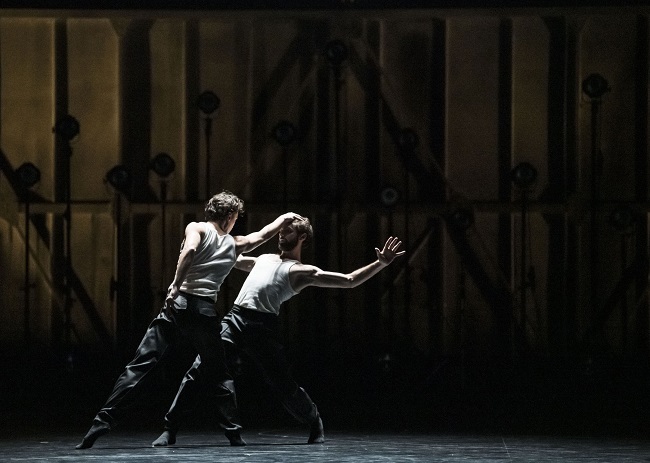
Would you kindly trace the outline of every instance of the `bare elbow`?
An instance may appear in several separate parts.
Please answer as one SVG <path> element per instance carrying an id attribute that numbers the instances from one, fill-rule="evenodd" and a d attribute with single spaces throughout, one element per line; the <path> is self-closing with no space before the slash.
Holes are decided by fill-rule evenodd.
<path id="1" fill-rule="evenodd" d="M 344 282 L 344 287 L 347 288 L 353 288 L 361 284 L 361 280 L 356 278 L 352 275 L 346 275 Z"/>

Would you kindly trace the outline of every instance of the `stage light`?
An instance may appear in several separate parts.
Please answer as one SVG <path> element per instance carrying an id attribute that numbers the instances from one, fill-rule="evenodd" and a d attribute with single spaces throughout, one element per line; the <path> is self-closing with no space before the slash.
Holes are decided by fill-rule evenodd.
<path id="1" fill-rule="evenodd" d="M 383 188 L 381 192 L 381 200 L 382 204 L 386 207 L 391 207 L 395 205 L 400 199 L 400 195 L 398 191 L 394 187 L 388 186 Z"/>
<path id="2" fill-rule="evenodd" d="M 615 228 L 618 232 L 623 232 L 629 229 L 634 223 L 634 216 L 632 211 L 629 207 L 620 207 L 612 211 L 609 216 L 608 219 L 609 224 Z"/>
<path id="3" fill-rule="evenodd" d="M 30 162 L 26 162 L 21 165 L 15 172 L 19 182 L 24 188 L 28 189 L 30 188 L 40 181 L 41 175 L 40 171 L 34 164 Z"/>
<path id="4" fill-rule="evenodd" d="M 454 209 L 448 216 L 448 221 L 451 226 L 457 230 L 461 231 L 465 231 L 471 227 L 474 223 L 474 219 L 473 212 L 469 209 L 462 207 Z"/>
<path id="5" fill-rule="evenodd" d="M 334 66 L 339 66 L 347 59 L 348 55 L 348 50 L 345 44 L 340 40 L 334 40 L 327 43 L 325 50 L 325 55 L 328 62 Z"/>
<path id="6" fill-rule="evenodd" d="M 197 101 L 197 105 L 202 112 L 207 115 L 211 114 L 219 108 L 220 104 L 220 99 L 216 94 L 211 91 L 204 91 L 198 96 Z"/>
<path id="7" fill-rule="evenodd" d="M 531 187 L 535 182 L 537 178 L 537 171 L 533 165 L 527 162 L 521 162 L 512 169 L 511 174 L 511 179 L 515 186 L 521 189 L 527 189 Z"/>
<path id="8" fill-rule="evenodd" d="M 297 135 L 297 129 L 290 121 L 282 120 L 276 124 L 272 131 L 272 136 L 279 145 L 284 146 L 288 146 L 296 139 Z"/>
<path id="9" fill-rule="evenodd" d="M 593 99 L 597 99 L 601 97 L 610 90 L 608 83 L 602 75 L 594 73 L 588 76 L 583 80 L 582 85 L 582 90 L 588 97 Z"/>
<path id="10" fill-rule="evenodd" d="M 158 175 L 163 178 L 169 176 L 175 169 L 175 162 L 167 153 L 161 152 L 156 155 L 150 162 L 149 168 Z"/>
<path id="11" fill-rule="evenodd" d="M 121 165 L 117 165 L 110 169 L 106 175 L 106 181 L 114 188 L 118 191 L 122 192 L 126 192 L 130 186 L 131 182 L 131 178 L 130 174 L 126 168 Z"/>
<path id="12" fill-rule="evenodd" d="M 57 120 L 53 131 L 64 139 L 69 141 L 75 138 L 80 132 L 80 125 L 77 119 L 70 115 L 65 115 Z"/>
<path id="13" fill-rule="evenodd" d="M 419 143 L 419 138 L 416 132 L 410 128 L 406 128 L 401 130 L 400 134 L 398 135 L 397 142 L 398 145 L 401 150 L 407 152 L 413 152 L 417 147 Z"/>

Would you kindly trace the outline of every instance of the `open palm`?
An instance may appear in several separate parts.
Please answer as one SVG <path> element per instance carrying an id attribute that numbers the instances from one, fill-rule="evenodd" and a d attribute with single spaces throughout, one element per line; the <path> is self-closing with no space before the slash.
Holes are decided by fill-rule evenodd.
<path id="1" fill-rule="evenodd" d="M 375 248 L 378 260 L 383 264 L 386 265 L 390 264 L 396 257 L 403 255 L 406 251 L 399 251 L 400 246 L 401 248 L 402 242 L 396 237 L 389 237 L 385 243 L 381 251 L 377 248 Z"/>

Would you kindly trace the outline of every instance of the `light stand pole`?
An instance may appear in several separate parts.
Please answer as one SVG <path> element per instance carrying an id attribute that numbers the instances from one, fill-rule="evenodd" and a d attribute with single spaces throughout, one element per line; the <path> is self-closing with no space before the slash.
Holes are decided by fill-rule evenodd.
<path id="1" fill-rule="evenodd" d="M 76 118 L 70 115 L 66 115 L 59 119 L 55 124 L 54 131 L 64 142 L 65 152 L 65 202 L 66 206 L 64 214 L 64 218 L 66 223 L 65 234 L 65 286 L 64 321 L 64 335 L 66 348 L 70 348 L 72 327 L 71 316 L 72 302 L 71 284 L 72 270 L 71 247 L 71 224 L 72 220 L 71 209 L 71 162 L 72 152 L 71 141 L 79 135 L 80 129 L 80 125 Z M 69 363 L 73 360 L 70 356 L 68 359 Z M 68 367 L 73 368 L 72 363 Z"/>
<path id="2" fill-rule="evenodd" d="M 128 194 L 131 184 L 131 176 L 129 171 L 122 165 L 116 165 L 108 171 L 105 177 L 105 181 L 109 183 L 113 189 L 115 205 L 114 207 L 115 213 L 114 217 L 116 234 L 115 239 L 115 262 L 113 270 L 114 274 L 111 279 L 109 292 L 111 303 L 114 299 L 117 292 L 116 315 L 115 319 L 117 328 L 116 339 L 117 346 L 124 340 L 121 338 L 124 314 L 128 312 L 124 296 L 124 273 L 123 269 L 124 265 L 121 261 L 122 253 L 122 194 Z"/>
<path id="3" fill-rule="evenodd" d="M 416 132 L 412 129 L 408 128 L 403 128 L 399 134 L 397 141 L 398 149 L 404 161 L 405 166 L 404 173 L 404 237 L 403 241 L 405 250 L 409 251 L 410 219 L 410 212 L 409 208 L 410 200 L 410 168 L 412 159 L 415 155 L 415 151 L 419 143 L 419 138 Z M 410 266 L 407 261 L 404 267 L 404 276 L 405 318 L 405 322 L 403 327 L 405 339 L 408 339 L 410 330 L 411 293 L 410 274 Z"/>
<path id="4" fill-rule="evenodd" d="M 392 186 L 388 185 L 381 190 L 380 197 L 381 202 L 388 212 L 388 230 L 393 230 L 393 212 L 394 206 L 400 201 L 400 194 L 398 190 Z M 388 289 L 388 326 L 393 327 L 394 325 L 395 314 L 394 301 L 394 285 L 390 285 Z"/>
<path id="5" fill-rule="evenodd" d="M 527 278 L 527 227 L 528 195 L 536 181 L 537 177 L 537 171 L 534 166 L 527 162 L 521 162 L 512 169 L 511 174 L 511 179 L 516 189 L 520 191 L 521 195 L 521 216 L 520 259 L 520 295 L 521 299 L 520 304 L 520 319 L 522 342 L 521 348 L 525 346 L 527 330 L 527 302 L 526 291 L 530 283 Z"/>
<path id="6" fill-rule="evenodd" d="M 623 278 L 627 270 L 628 263 L 627 254 L 627 250 L 630 237 L 634 234 L 635 219 L 632 210 L 628 207 L 620 207 L 611 212 L 609 219 L 609 223 L 619 232 L 621 241 L 620 242 L 621 274 Z M 627 346 L 628 322 L 628 306 L 627 295 L 625 292 L 621 298 L 621 311 L 620 315 L 621 321 L 621 353 L 624 357 Z"/>
<path id="7" fill-rule="evenodd" d="M 205 116 L 205 122 L 204 131 L 206 147 L 205 168 L 205 197 L 207 201 L 212 196 L 210 183 L 211 171 L 210 161 L 211 163 L 210 143 L 212 131 L 212 120 L 211 115 L 220 107 L 220 100 L 218 96 L 211 91 L 207 90 L 200 94 L 197 100 L 197 105 L 200 110 Z"/>
<path id="8" fill-rule="evenodd" d="M 467 367 L 466 369 L 467 357 L 467 343 L 468 339 L 466 325 L 467 316 L 466 311 L 467 308 L 466 303 L 466 269 L 461 257 L 458 279 L 458 290 L 457 307 L 459 322 L 460 366 L 460 381 L 461 389 L 464 390 L 466 385 Z M 452 211 L 448 217 L 448 222 L 456 233 L 465 233 L 474 224 L 474 217 L 473 213 L 470 209 L 459 207 Z"/>
<path id="9" fill-rule="evenodd" d="M 175 170 L 175 162 L 167 153 L 161 152 L 152 159 L 149 166 L 151 170 L 159 176 L 161 209 L 161 266 L 162 270 L 161 275 L 161 284 L 159 294 L 164 301 L 166 290 L 165 284 L 166 280 L 166 212 L 167 190 L 167 177 Z"/>
<path id="10" fill-rule="evenodd" d="M 25 245 L 24 250 L 25 254 L 24 269 L 24 335 L 26 348 L 28 352 L 31 347 L 31 336 L 30 321 L 31 317 L 30 296 L 30 290 L 31 286 L 30 279 L 30 257 L 29 253 L 30 247 L 30 188 L 40 181 L 40 170 L 33 164 L 28 162 L 21 165 L 16 171 L 16 175 L 23 189 L 22 193 L 25 206 L 25 219 L 24 223 L 25 229 Z"/>
<path id="11" fill-rule="evenodd" d="M 340 95 L 343 82 L 341 76 L 343 63 L 348 59 L 348 50 L 346 45 L 340 40 L 333 40 L 327 43 L 325 50 L 325 56 L 332 69 L 334 77 L 334 123 L 336 171 L 336 187 L 337 227 L 337 248 L 338 266 L 340 270 L 343 266 L 343 237 L 344 239 L 342 213 L 343 215 L 343 199 L 346 182 L 346 175 L 343 165 L 343 154 L 341 146 L 340 107 Z M 338 290 L 339 310 L 339 330 L 342 335 L 347 332 L 346 326 L 344 322 L 346 315 L 345 298 L 342 290 Z"/>
<path id="12" fill-rule="evenodd" d="M 283 179 L 283 210 L 287 210 L 288 206 L 288 147 L 297 139 L 297 129 L 290 121 L 282 120 L 277 123 L 273 129 L 272 134 L 273 139 L 282 147 Z"/>
<path id="13" fill-rule="evenodd" d="M 603 95 L 610 90 L 607 82 L 601 75 L 593 73 L 587 76 L 582 83 L 582 92 L 590 99 L 591 107 L 591 202 L 590 239 L 591 271 L 591 315 L 589 332 L 594 336 L 594 318 L 598 311 L 598 294 L 600 282 L 599 277 L 600 265 L 598 235 L 598 220 L 600 216 L 599 177 L 602 163 L 599 144 L 600 139 L 599 122 L 599 112 Z M 592 344 L 595 339 L 591 338 Z"/>

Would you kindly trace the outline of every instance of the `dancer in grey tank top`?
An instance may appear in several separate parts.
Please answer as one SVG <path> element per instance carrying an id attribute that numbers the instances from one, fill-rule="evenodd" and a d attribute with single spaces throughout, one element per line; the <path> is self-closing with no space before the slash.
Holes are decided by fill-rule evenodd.
<path id="1" fill-rule="evenodd" d="M 382 250 L 375 248 L 377 260 L 346 274 L 327 271 L 301 262 L 301 249 L 313 238 L 313 231 L 308 218 L 299 218 L 280 228 L 278 246 L 280 254 L 265 254 L 258 257 L 241 256 L 237 259 L 236 268 L 250 272 L 237 297 L 233 307 L 221 322 L 221 336 L 231 372 L 240 354 L 256 368 L 260 376 L 276 394 L 285 409 L 295 418 L 310 427 L 308 443 L 321 443 L 325 440 L 322 420 L 316 406 L 306 392 L 292 378 L 290 367 L 282 346 L 277 340 L 276 330 L 281 304 L 309 286 L 332 288 L 353 288 L 368 280 L 405 252 L 399 250 L 402 242 L 396 237 L 388 238 Z M 184 391 L 180 391 L 165 418 L 165 431 L 152 445 L 163 446 L 174 444 L 179 426 L 196 402 L 199 385 L 198 376 L 195 370 L 200 368 L 202 360 L 198 359 L 183 380 L 185 387 Z"/>
<path id="2" fill-rule="evenodd" d="M 202 360 L 199 368 L 192 367 L 193 374 L 201 374 L 210 396 L 210 405 L 215 406 L 218 423 L 233 446 L 246 445 L 240 436 L 240 428 L 233 383 L 225 364 L 224 351 L 219 335 L 219 320 L 215 307 L 218 292 L 223 281 L 234 265 L 238 256 L 254 249 L 278 233 L 281 227 L 299 216 L 292 213 L 283 214 L 260 230 L 244 236 L 231 236 L 230 232 L 243 209 L 243 201 L 229 191 L 223 191 L 210 199 L 205 205 L 205 222 L 193 222 L 187 225 L 173 281 L 169 287 L 164 307 L 149 326 L 132 360 L 117 380 L 109 397 L 94 419 L 92 426 L 76 449 L 91 448 L 97 439 L 111 430 L 123 418 L 128 407 L 139 398 L 148 374 L 160 363 L 164 362 L 181 341 L 189 341 Z"/>

